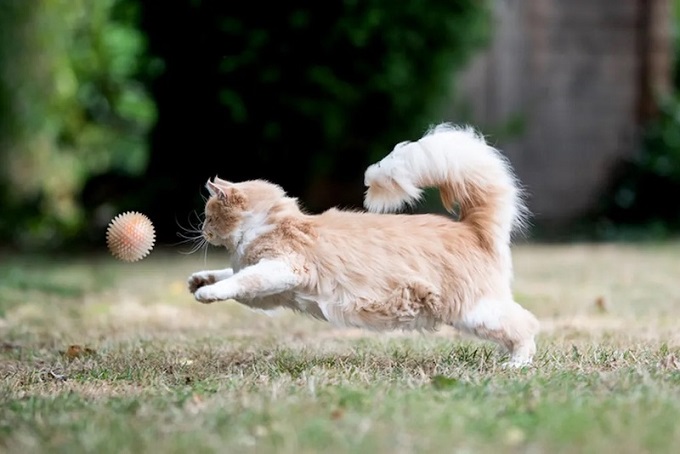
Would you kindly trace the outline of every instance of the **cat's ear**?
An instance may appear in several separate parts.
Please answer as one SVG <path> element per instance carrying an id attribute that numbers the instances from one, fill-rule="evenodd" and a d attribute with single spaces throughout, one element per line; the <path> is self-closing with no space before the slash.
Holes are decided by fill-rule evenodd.
<path id="1" fill-rule="evenodd" d="M 210 196 L 214 196 L 220 199 L 226 200 L 227 198 L 227 192 L 225 188 L 216 184 L 209 180 L 208 180 L 206 184 L 206 187 L 209 192 Z"/>
<path id="2" fill-rule="evenodd" d="M 217 176 L 215 176 L 213 180 L 214 183 L 219 185 L 226 186 L 232 186 L 233 184 L 234 183 L 222 179 Z"/>

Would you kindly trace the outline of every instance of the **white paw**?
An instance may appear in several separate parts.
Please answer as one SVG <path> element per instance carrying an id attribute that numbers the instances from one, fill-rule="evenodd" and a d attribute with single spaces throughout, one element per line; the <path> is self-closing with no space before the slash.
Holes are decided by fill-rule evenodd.
<path id="1" fill-rule="evenodd" d="M 195 293 L 199 289 L 205 286 L 213 284 L 217 281 L 216 277 L 212 273 L 206 272 L 197 272 L 190 276 L 187 282 L 190 293 Z"/>
<path id="2" fill-rule="evenodd" d="M 196 300 L 202 303 L 211 303 L 222 300 L 211 287 L 212 286 L 204 286 L 199 288 L 194 292 L 194 296 Z"/>
<path id="3" fill-rule="evenodd" d="M 532 366 L 532 357 L 511 357 L 507 362 L 503 363 L 501 367 L 504 369 L 517 369 Z"/>

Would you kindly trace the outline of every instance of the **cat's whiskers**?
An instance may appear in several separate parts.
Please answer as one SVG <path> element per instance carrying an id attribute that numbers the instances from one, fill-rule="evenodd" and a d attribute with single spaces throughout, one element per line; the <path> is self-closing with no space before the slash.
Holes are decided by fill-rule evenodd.
<path id="1" fill-rule="evenodd" d="M 203 240 L 202 245 L 203 247 L 204 245 L 204 266 L 207 265 L 207 258 L 208 248 L 209 250 L 208 244 L 206 240 Z"/>
<path id="2" fill-rule="evenodd" d="M 191 249 L 187 252 L 180 252 L 184 254 L 192 254 L 205 247 L 205 254 L 207 257 L 207 242 L 203 235 L 202 226 L 204 222 L 201 215 L 195 212 L 193 212 L 198 222 L 198 226 L 193 224 L 191 218 L 188 220 L 189 224 L 189 227 L 185 227 L 178 222 L 177 221 L 178 227 L 184 232 L 178 232 L 177 235 L 183 239 L 174 245 L 192 244 Z"/>

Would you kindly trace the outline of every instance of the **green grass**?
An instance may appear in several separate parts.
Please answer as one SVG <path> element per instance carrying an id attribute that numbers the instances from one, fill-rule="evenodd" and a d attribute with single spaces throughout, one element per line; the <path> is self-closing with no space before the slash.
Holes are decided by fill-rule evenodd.
<path id="1" fill-rule="evenodd" d="M 273 318 L 232 303 L 205 306 L 194 302 L 183 285 L 191 271 L 219 266 L 223 256 L 215 249 L 207 260 L 160 249 L 141 262 L 127 265 L 105 256 L 64 258 L 4 256 L 0 268 L 0 451 L 8 453 L 138 453 L 142 452 L 373 453 L 493 453 L 504 452 L 569 453 L 672 453 L 680 443 L 680 336 L 676 326 L 680 315 L 680 243 L 651 245 L 518 246 L 515 250 L 516 298 L 538 315 L 543 325 L 535 366 L 522 370 L 504 370 L 494 345 L 466 338 L 447 328 L 433 334 L 395 333 L 380 334 L 340 329 L 287 312 Z M 68 355 L 71 344 L 91 349 L 84 355 Z"/>

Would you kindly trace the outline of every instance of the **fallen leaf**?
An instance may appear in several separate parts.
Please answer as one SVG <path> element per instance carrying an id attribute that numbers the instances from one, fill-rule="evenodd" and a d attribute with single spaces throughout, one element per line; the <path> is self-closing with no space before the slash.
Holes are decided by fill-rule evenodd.
<path id="1" fill-rule="evenodd" d="M 91 356 L 97 353 L 96 351 L 90 348 L 79 345 L 74 345 L 69 346 L 65 352 L 63 353 L 66 358 L 70 360 L 87 356 Z"/>
<path id="2" fill-rule="evenodd" d="M 38 371 L 38 373 L 41 381 L 57 380 L 58 381 L 66 381 L 68 377 L 64 374 L 58 373 L 52 370 L 42 369 Z"/>
<path id="3" fill-rule="evenodd" d="M 177 365 L 182 366 L 189 366 L 193 364 L 194 362 L 193 360 L 186 358 L 182 358 L 177 360 Z"/>
<path id="4" fill-rule="evenodd" d="M 55 373 L 54 371 L 49 371 L 49 373 L 51 376 L 53 378 L 60 381 L 66 381 L 67 378 L 66 375 L 62 374 Z"/>
<path id="5" fill-rule="evenodd" d="M 597 310 L 602 313 L 605 313 L 609 311 L 608 305 L 605 298 L 602 296 L 598 296 L 600 297 L 597 297 L 594 303 Z"/>
<path id="6" fill-rule="evenodd" d="M 10 342 L 4 342 L 0 343 L 0 350 L 5 351 L 18 350 L 22 348 L 19 344 L 15 344 Z"/>

